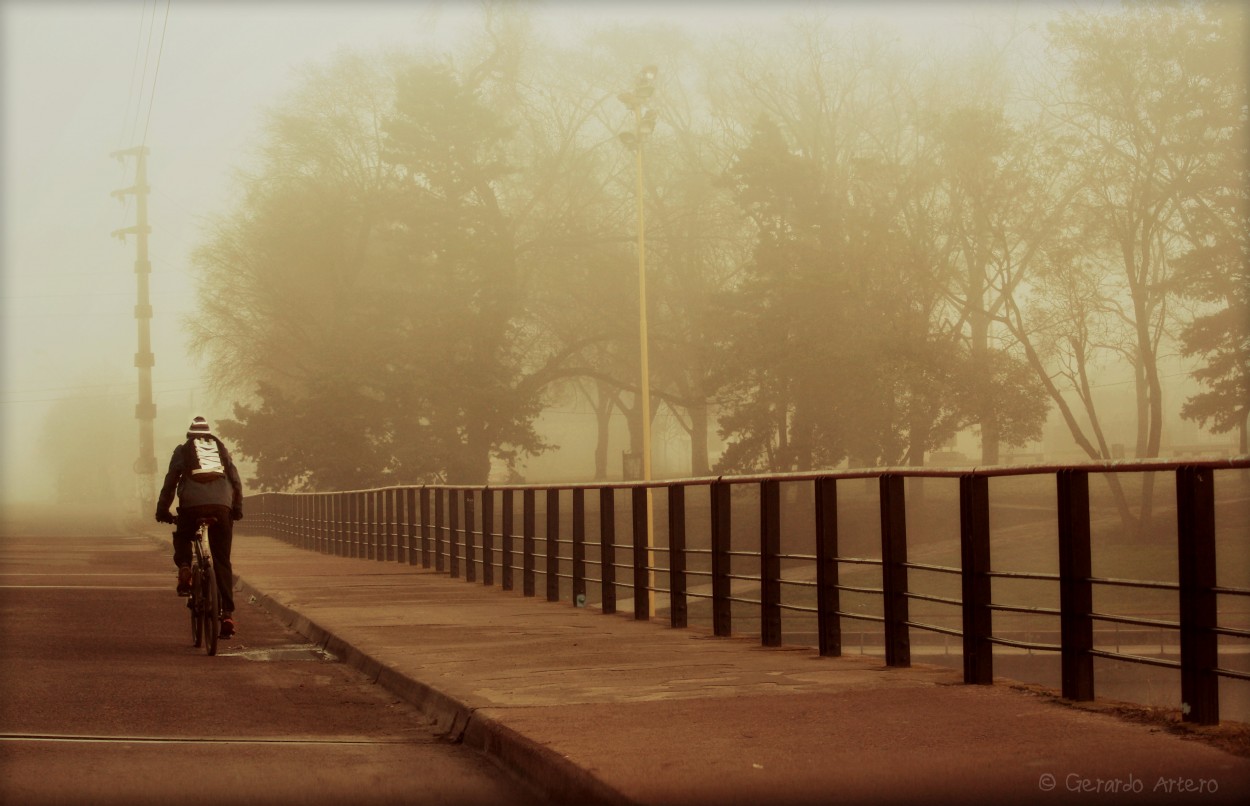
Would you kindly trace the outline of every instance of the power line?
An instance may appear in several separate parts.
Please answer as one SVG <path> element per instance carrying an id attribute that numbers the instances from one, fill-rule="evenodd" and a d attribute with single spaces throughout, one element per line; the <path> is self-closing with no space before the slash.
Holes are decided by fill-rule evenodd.
<path id="1" fill-rule="evenodd" d="M 150 57 L 152 31 L 154 26 L 155 6 L 154 4 L 150 22 L 148 23 L 147 44 L 145 51 L 144 66 L 140 81 L 139 98 L 135 105 L 134 116 L 131 126 L 131 132 L 129 140 L 133 141 L 137 128 L 138 119 L 142 106 L 142 90 L 146 83 L 146 79 Z M 126 148 L 126 142 L 120 145 Z M 142 30 L 139 35 L 142 36 Z"/>
<path id="2" fill-rule="evenodd" d="M 169 12 L 170 0 L 166 0 L 166 6 L 161 38 L 158 50 L 158 57 L 149 98 L 149 105 L 142 143 L 142 145 L 146 145 L 149 124 L 154 103 L 154 97 L 163 51 L 163 45 L 167 28 Z"/>
<path id="3" fill-rule="evenodd" d="M 127 143 L 126 128 L 126 120 L 129 115 L 131 104 L 135 94 L 135 75 L 138 65 L 138 56 L 141 49 L 144 20 L 147 12 L 146 8 L 147 0 L 143 0 L 138 33 L 132 65 L 130 84 L 126 101 L 122 116 L 122 126 L 119 136 L 118 149 L 123 148 Z"/>
<path id="4" fill-rule="evenodd" d="M 151 32 L 154 22 L 155 4 L 154 0 L 151 21 L 147 21 L 147 0 L 143 0 L 137 37 L 130 84 L 126 103 L 123 113 L 123 126 L 118 151 L 125 148 L 133 141 L 142 105 L 142 96 L 146 80 L 150 49 Z M 148 45 L 145 51 L 143 72 L 139 79 L 137 93 L 135 81 L 135 69 L 138 63 L 138 55 L 143 45 L 145 21 L 149 30 L 147 35 Z M 130 198 L 127 194 L 122 200 L 122 222 L 129 217 Z M 131 99 L 135 99 L 133 117 L 130 124 L 128 136 L 126 129 L 126 119 L 131 113 Z"/>

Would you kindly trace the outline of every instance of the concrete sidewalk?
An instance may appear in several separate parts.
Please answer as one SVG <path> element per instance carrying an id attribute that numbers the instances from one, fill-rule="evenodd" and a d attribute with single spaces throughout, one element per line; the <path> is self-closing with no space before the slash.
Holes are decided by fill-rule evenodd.
<path id="1" fill-rule="evenodd" d="M 1250 761 L 1190 736 L 1055 702 L 1053 698 L 1006 686 L 964 686 L 958 672 L 929 665 L 894 670 L 865 657 L 822 658 L 808 648 L 765 649 L 753 639 L 725 638 L 546 601 L 406 565 L 320 555 L 271 538 L 237 535 L 232 556 L 242 592 L 327 650 L 434 717 L 449 737 L 478 748 L 559 803 L 720 804 L 799 803 L 1250 803 Z"/>

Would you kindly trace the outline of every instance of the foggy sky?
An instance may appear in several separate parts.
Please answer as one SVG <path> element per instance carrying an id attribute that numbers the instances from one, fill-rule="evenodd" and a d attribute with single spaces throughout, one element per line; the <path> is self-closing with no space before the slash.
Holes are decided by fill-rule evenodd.
<path id="1" fill-rule="evenodd" d="M 38 441 L 50 406 L 72 395 L 132 408 L 137 399 L 134 238 L 118 241 L 109 232 L 135 224 L 133 203 L 124 205 L 109 194 L 133 182 L 133 160 L 119 165 L 108 153 L 139 144 L 146 126 L 149 162 L 155 403 L 158 472 L 162 472 L 172 443 L 180 437 L 192 408 L 214 420 L 230 415 L 229 404 L 209 399 L 186 352 L 182 319 L 195 305 L 189 255 L 202 238 L 203 219 L 230 209 L 231 176 L 255 140 L 261 112 L 293 87 L 296 68 L 328 59 L 338 49 L 368 50 L 385 47 L 443 50 L 478 13 L 472 3 L 171 2 L 155 88 L 151 88 L 167 5 L 135 0 L 73 3 L 43 0 L 0 0 L 0 48 L 3 77 L 3 352 L 0 361 L 0 484 L 5 502 L 39 496 L 50 490 L 50 479 L 39 470 Z M 787 4 L 741 1 L 703 4 L 643 3 L 536 4 L 544 30 L 572 37 L 607 24 L 670 20 L 706 37 L 739 27 L 766 28 L 798 10 L 818 9 L 850 24 L 875 19 L 934 48 L 1018 14 L 1039 21 L 1071 3 L 843 3 Z M 621 65 L 623 79 L 639 66 Z"/>

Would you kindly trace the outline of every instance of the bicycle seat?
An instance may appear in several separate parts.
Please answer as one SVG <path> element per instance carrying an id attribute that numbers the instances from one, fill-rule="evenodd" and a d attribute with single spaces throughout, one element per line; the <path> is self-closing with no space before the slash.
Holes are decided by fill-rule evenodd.
<path id="1" fill-rule="evenodd" d="M 202 517 L 198 518 L 197 523 L 197 528 L 200 526 L 212 526 L 218 522 L 218 518 L 211 516 L 206 517 Z"/>

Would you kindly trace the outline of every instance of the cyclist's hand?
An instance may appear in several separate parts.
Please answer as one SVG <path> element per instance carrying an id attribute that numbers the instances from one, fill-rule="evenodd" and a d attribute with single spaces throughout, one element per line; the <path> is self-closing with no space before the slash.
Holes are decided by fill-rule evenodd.
<path id="1" fill-rule="evenodd" d="M 233 521 L 238 521 L 242 519 L 243 515 L 242 507 L 240 506 L 232 509 L 231 517 Z"/>
<path id="2" fill-rule="evenodd" d="M 155 515 L 155 520 L 159 523 L 164 523 L 173 524 L 176 522 L 174 517 L 170 512 L 168 508 L 157 508 Z"/>

